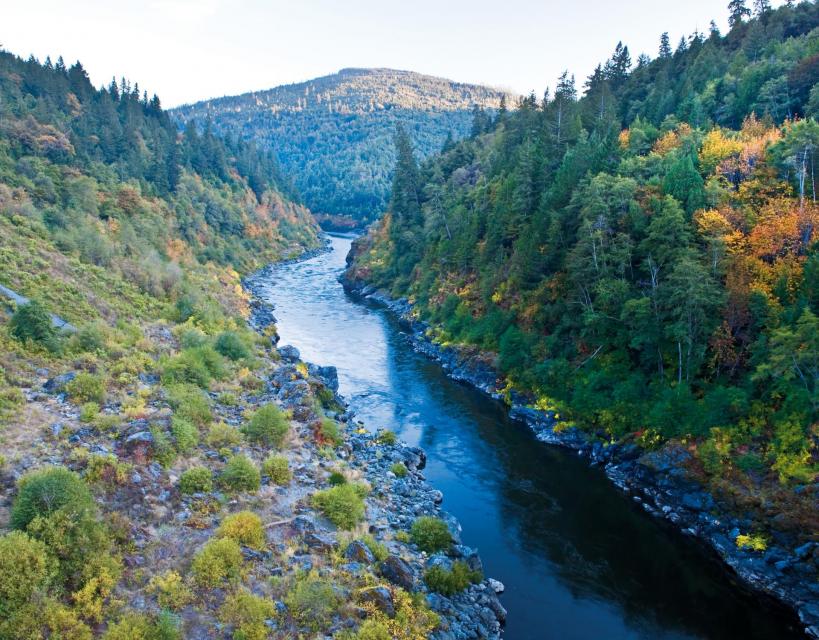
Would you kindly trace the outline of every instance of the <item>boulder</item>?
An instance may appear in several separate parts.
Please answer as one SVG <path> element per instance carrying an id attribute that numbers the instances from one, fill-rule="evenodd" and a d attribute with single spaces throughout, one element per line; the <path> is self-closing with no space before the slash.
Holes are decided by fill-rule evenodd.
<path id="1" fill-rule="evenodd" d="M 299 350 L 295 347 L 291 345 L 285 345 L 277 348 L 282 359 L 287 362 L 296 362 L 300 360 L 300 354 Z"/>
<path id="2" fill-rule="evenodd" d="M 384 578 L 408 591 L 414 590 L 415 586 L 415 577 L 414 572 L 408 563 L 398 556 L 392 555 L 384 560 L 379 566 L 379 572 Z"/>
<path id="3" fill-rule="evenodd" d="M 359 594 L 359 600 L 363 603 L 371 603 L 378 609 L 390 617 L 394 617 L 396 613 L 391 593 L 389 589 L 383 586 L 378 586 L 362 590 Z"/>
<path id="4" fill-rule="evenodd" d="M 355 562 L 366 564 L 371 564 L 376 560 L 372 552 L 366 544 L 358 540 L 355 540 L 349 544 L 345 552 L 345 557 Z"/>
<path id="5" fill-rule="evenodd" d="M 67 384 L 76 378 L 77 373 L 72 371 L 49 379 L 43 385 L 44 392 L 45 391 L 53 394 L 62 392 Z"/>

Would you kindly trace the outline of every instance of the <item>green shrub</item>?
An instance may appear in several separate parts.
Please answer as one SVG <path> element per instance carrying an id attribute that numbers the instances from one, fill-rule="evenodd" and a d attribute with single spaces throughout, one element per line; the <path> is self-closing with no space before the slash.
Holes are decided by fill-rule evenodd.
<path id="1" fill-rule="evenodd" d="M 226 489 L 237 492 L 241 491 L 254 492 L 259 489 L 261 481 L 259 470 L 251 460 L 242 454 L 232 456 L 228 461 L 220 477 L 220 482 Z"/>
<path id="2" fill-rule="evenodd" d="M 228 595 L 219 611 L 219 618 L 223 623 L 233 626 L 234 630 L 233 636 L 234 640 L 264 640 L 269 637 L 269 631 L 265 621 L 276 617 L 276 609 L 273 603 L 255 595 L 245 589 L 241 589 Z"/>
<path id="3" fill-rule="evenodd" d="M 186 326 L 178 332 L 180 345 L 183 350 L 188 349 L 202 347 L 208 345 L 209 339 L 207 335 L 199 329 L 195 327 Z"/>
<path id="4" fill-rule="evenodd" d="M 9 321 L 9 333 L 21 342 L 31 341 L 39 344 L 53 351 L 58 350 L 58 341 L 57 332 L 52 323 L 51 316 L 45 306 L 37 300 L 31 300 L 29 303 L 19 306 Z"/>
<path id="5" fill-rule="evenodd" d="M 470 584 L 479 582 L 482 578 L 482 574 L 478 571 L 472 571 L 464 561 L 455 561 L 450 571 L 439 565 L 434 566 L 426 571 L 424 575 L 424 581 L 431 590 L 446 596 L 451 596 L 462 591 L 467 588 Z"/>
<path id="6" fill-rule="evenodd" d="M 180 640 L 182 636 L 179 629 L 180 623 L 177 617 L 167 612 L 161 612 L 155 618 L 143 613 L 127 612 L 118 622 L 111 624 L 102 636 L 103 640 Z"/>
<path id="7" fill-rule="evenodd" d="M 198 445 L 199 439 L 199 432 L 196 426 L 188 420 L 179 416 L 173 416 L 171 424 L 171 432 L 176 442 L 176 447 L 178 451 L 184 455 L 189 453 Z"/>
<path id="8" fill-rule="evenodd" d="M 214 346 L 215 350 L 223 356 L 231 360 L 236 361 L 249 357 L 251 352 L 248 346 L 236 332 L 232 331 L 224 331 L 217 338 Z"/>
<path id="9" fill-rule="evenodd" d="M 329 581 L 311 573 L 297 581 L 284 600 L 292 615 L 299 625 L 307 627 L 314 631 L 318 631 L 326 627 L 331 621 L 333 615 L 341 603 L 341 599 Z"/>
<path id="10" fill-rule="evenodd" d="M 194 467 L 183 472 L 180 477 L 179 482 L 179 491 L 184 494 L 203 493 L 207 493 L 213 490 L 213 479 L 211 470 L 205 467 Z"/>
<path id="11" fill-rule="evenodd" d="M 205 439 L 208 446 L 217 449 L 229 448 L 236 446 L 242 441 L 241 433 L 235 428 L 222 422 L 212 424 Z"/>
<path id="12" fill-rule="evenodd" d="M 194 579 L 199 586 L 213 588 L 225 583 L 236 583 L 240 579 L 243 566 L 243 558 L 241 548 L 237 542 L 229 538 L 218 538 L 209 540 L 194 557 L 191 567 Z"/>
<path id="13" fill-rule="evenodd" d="M 164 360 L 161 364 L 161 377 L 163 384 L 169 385 L 178 384 L 192 384 L 206 389 L 213 378 L 221 379 L 224 375 L 224 367 L 221 361 L 221 356 L 209 347 L 203 346 L 185 349 L 175 356 Z"/>
<path id="14" fill-rule="evenodd" d="M 193 600 L 193 594 L 178 572 L 170 570 L 163 574 L 154 576 L 149 583 L 147 589 L 148 593 L 155 595 L 159 606 L 166 609 L 179 610 Z"/>
<path id="15" fill-rule="evenodd" d="M 206 426 L 212 421 L 212 415 L 209 398 L 196 386 L 188 384 L 172 385 L 167 390 L 168 402 L 174 410 L 175 415 L 186 419 L 201 428 Z"/>
<path id="16" fill-rule="evenodd" d="M 250 511 L 241 511 L 230 515 L 225 518 L 220 525 L 217 531 L 217 536 L 230 538 L 242 545 L 256 549 L 264 549 L 266 541 L 263 524 L 261 518 L 256 514 Z"/>
<path id="17" fill-rule="evenodd" d="M 335 421 L 325 416 L 321 421 L 320 433 L 322 440 L 323 440 L 337 446 L 337 445 L 341 444 L 342 440 L 338 425 Z"/>
<path id="18" fill-rule="evenodd" d="M 448 549 L 452 542 L 452 537 L 448 527 L 444 521 L 438 518 L 427 516 L 423 516 L 415 520 L 411 528 L 410 534 L 412 542 L 416 544 L 421 550 L 431 553 Z"/>
<path id="19" fill-rule="evenodd" d="M 152 436 L 152 450 L 153 456 L 163 467 L 168 468 L 173 464 L 177 457 L 177 451 L 168 432 L 161 425 L 155 424 L 150 427 L 150 432 Z"/>
<path id="20" fill-rule="evenodd" d="M 312 497 L 312 504 L 324 514 L 336 526 L 343 529 L 352 529 L 363 519 L 365 512 L 365 505 L 359 489 L 354 485 L 349 483 L 333 487 L 329 489 L 314 493 Z"/>
<path id="21" fill-rule="evenodd" d="M 235 394 L 230 392 L 223 392 L 218 396 L 217 401 L 220 404 L 228 406 L 237 406 L 239 403 L 239 401 Z"/>
<path id="22" fill-rule="evenodd" d="M 337 486 L 342 485 L 347 483 L 347 479 L 341 471 L 335 470 L 330 473 L 328 479 L 328 483 L 332 486 Z"/>
<path id="23" fill-rule="evenodd" d="M 156 596 L 156 600 L 163 609 L 170 609 L 173 611 L 177 611 L 193 600 L 193 593 L 188 587 L 182 577 L 175 571 L 167 571 L 163 574 L 154 576 L 148 584 L 147 592 Z"/>
<path id="24" fill-rule="evenodd" d="M 397 441 L 397 437 L 395 433 L 389 430 L 385 430 L 378 434 L 377 441 L 380 443 L 386 445 L 394 445 Z"/>
<path id="25" fill-rule="evenodd" d="M 72 338 L 70 346 L 77 351 L 92 353 L 104 352 L 106 345 L 106 333 L 104 328 L 98 323 L 89 323 L 79 328 Z"/>
<path id="26" fill-rule="evenodd" d="M 95 402 L 86 402 L 81 406 L 79 420 L 84 423 L 90 423 L 94 421 L 98 415 L 100 410 L 99 404 Z"/>
<path id="27" fill-rule="evenodd" d="M 25 532 L 13 531 L 8 534 L 0 537 L 0 619 L 9 616 L 12 612 L 30 601 L 34 595 L 45 590 L 51 576 L 51 571 L 47 549 L 41 541 L 30 538 Z"/>
<path id="28" fill-rule="evenodd" d="M 99 483 L 111 488 L 116 486 L 125 484 L 132 467 L 129 463 L 121 461 L 113 454 L 101 455 L 103 454 L 91 454 L 88 459 L 88 463 L 85 472 L 85 478 L 88 483 Z"/>
<path id="29" fill-rule="evenodd" d="M 390 469 L 396 477 L 401 478 L 406 477 L 408 473 L 408 469 L 403 462 L 397 462 L 392 465 Z"/>
<path id="30" fill-rule="evenodd" d="M 290 483 L 292 476 L 287 458 L 280 455 L 273 455 L 265 459 L 262 465 L 262 473 L 270 478 L 271 482 L 275 484 L 284 486 Z"/>
<path id="31" fill-rule="evenodd" d="M 79 404 L 91 402 L 96 402 L 99 406 L 104 402 L 106 389 L 105 381 L 101 375 L 93 374 L 86 372 L 80 372 L 75 378 L 66 384 L 66 391 L 70 399 Z"/>
<path id="32" fill-rule="evenodd" d="M 249 441 L 259 443 L 268 446 L 281 447 L 282 443 L 290 428 L 288 416 L 273 404 L 266 404 L 257 410 L 241 429 Z"/>
<path id="33" fill-rule="evenodd" d="M 37 516 L 48 516 L 60 509 L 67 507 L 71 512 L 91 511 L 94 507 L 94 500 L 87 486 L 77 474 L 63 467 L 48 467 L 32 471 L 23 476 L 18 483 L 18 494 L 11 509 L 10 524 L 13 529 L 24 530 Z"/>

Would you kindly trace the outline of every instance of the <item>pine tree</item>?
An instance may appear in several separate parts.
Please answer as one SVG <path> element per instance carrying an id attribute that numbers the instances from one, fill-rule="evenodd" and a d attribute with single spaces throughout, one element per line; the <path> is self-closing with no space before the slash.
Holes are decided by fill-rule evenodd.
<path id="1" fill-rule="evenodd" d="M 729 10 L 728 22 L 731 29 L 738 25 L 742 24 L 745 18 L 750 17 L 751 13 L 747 7 L 744 0 L 730 0 L 728 4 L 728 12 Z"/>
<path id="2" fill-rule="evenodd" d="M 670 58 L 672 54 L 668 32 L 664 32 L 661 36 L 660 40 L 659 53 L 659 57 L 664 59 L 666 58 Z"/>

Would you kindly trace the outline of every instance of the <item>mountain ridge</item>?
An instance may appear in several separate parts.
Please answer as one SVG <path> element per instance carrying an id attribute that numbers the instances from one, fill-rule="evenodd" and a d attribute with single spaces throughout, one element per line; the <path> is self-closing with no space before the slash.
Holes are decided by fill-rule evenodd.
<path id="1" fill-rule="evenodd" d="M 215 131 L 249 140 L 274 151 L 285 173 L 291 178 L 307 206 L 326 222 L 340 215 L 357 224 L 374 219 L 386 206 L 395 155 L 392 137 L 398 124 L 408 129 L 419 156 L 426 157 L 439 151 L 448 139 L 461 139 L 470 132 L 475 108 L 492 111 L 500 108 L 502 100 L 511 101 L 516 96 L 506 91 L 475 84 L 463 83 L 416 72 L 383 67 L 369 68 L 346 67 L 335 73 L 301 82 L 183 105 L 170 111 L 180 124 L 194 121 L 201 127 L 210 120 Z"/>

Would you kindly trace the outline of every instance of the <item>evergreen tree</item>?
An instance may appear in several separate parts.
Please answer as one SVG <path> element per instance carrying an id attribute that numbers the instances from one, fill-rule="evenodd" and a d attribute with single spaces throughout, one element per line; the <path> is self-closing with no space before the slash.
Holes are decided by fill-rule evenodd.
<path id="1" fill-rule="evenodd" d="M 750 17 L 751 13 L 744 0 L 730 0 L 728 4 L 728 9 L 729 13 L 728 20 L 729 26 L 733 29 L 734 27 L 743 23 L 744 19 Z"/>

